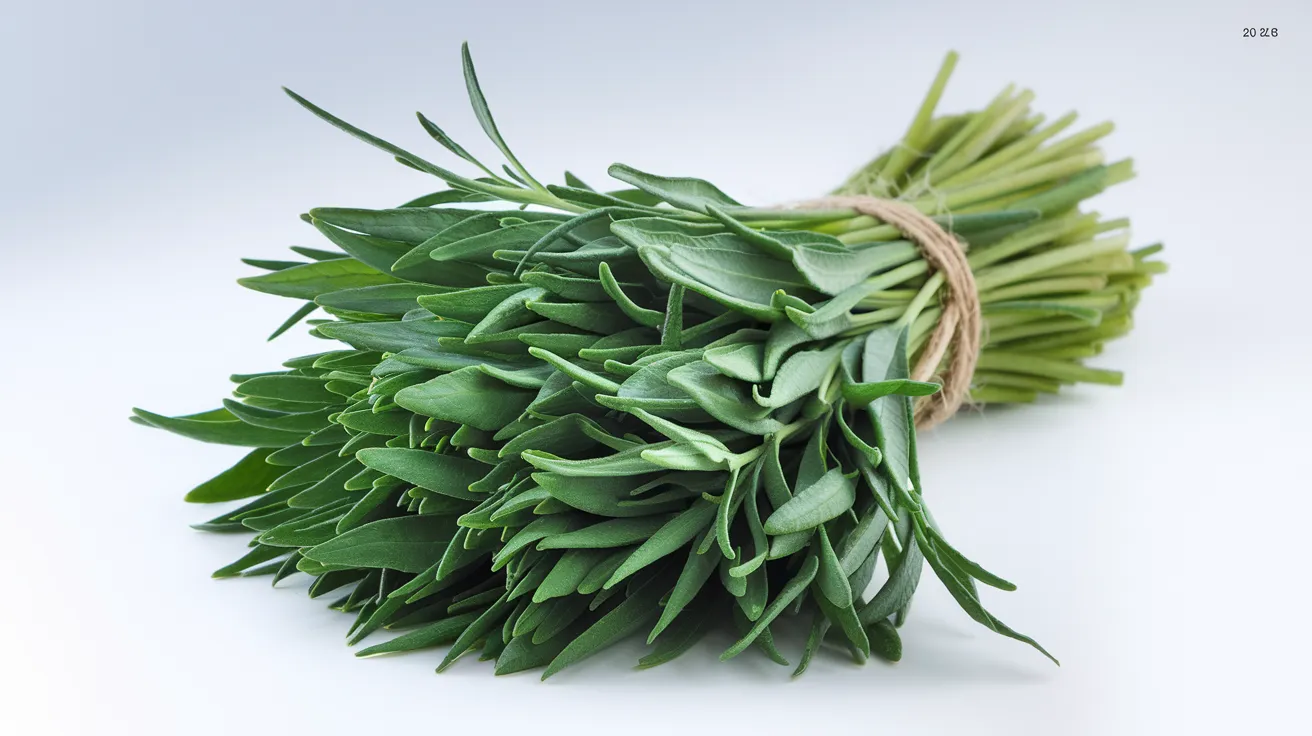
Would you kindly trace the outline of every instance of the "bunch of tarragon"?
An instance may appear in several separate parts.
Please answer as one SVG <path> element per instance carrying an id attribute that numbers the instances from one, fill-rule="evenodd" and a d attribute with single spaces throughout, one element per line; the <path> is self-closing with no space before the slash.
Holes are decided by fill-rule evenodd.
<path id="1" fill-rule="evenodd" d="M 288 91 L 314 115 L 445 183 L 446 188 L 392 209 L 318 208 L 301 217 L 337 249 L 292 248 L 301 260 L 247 260 L 265 273 L 240 280 L 245 287 L 302 302 L 275 336 L 305 319 L 327 351 L 288 360 L 279 371 L 234 376 L 234 397 L 215 410 L 173 418 L 137 409 L 135 421 L 198 440 L 252 448 L 245 458 L 187 494 L 195 502 L 247 501 L 196 528 L 253 535 L 247 554 L 214 575 L 311 575 L 310 596 L 338 595 L 332 607 L 355 614 L 352 644 L 384 628 L 401 635 L 358 652 L 363 656 L 448 645 L 439 670 L 474 651 L 500 674 L 545 666 L 544 678 L 634 633 L 653 646 L 642 667 L 670 661 L 718 626 L 738 632 L 724 660 L 753 648 L 787 665 L 771 629 L 785 615 L 811 622 L 797 672 L 828 642 L 859 660 L 901 657 L 899 633 L 925 562 L 970 617 L 992 630 L 1043 649 L 984 610 L 977 585 L 1014 589 L 949 544 L 926 505 L 917 462 L 913 403 L 940 385 L 911 379 L 908 370 L 938 319 L 941 279 L 896 228 L 852 211 L 746 207 L 703 179 L 661 177 L 616 164 L 608 173 L 628 187 L 603 192 L 566 173 L 563 185 L 542 184 L 510 152 L 493 120 L 465 49 L 464 73 L 476 118 L 507 162 L 499 168 L 481 163 L 422 114 L 418 121 L 438 145 L 479 172 L 463 176 L 356 128 Z M 1028 402 L 1073 382 L 1120 383 L 1120 374 L 1082 364 L 1127 330 L 1139 293 L 1165 265 L 1148 258 L 1159 246 L 1129 251 L 1128 222 L 1083 210 L 1082 201 L 1132 176 L 1129 160 L 1106 165 L 1095 142 L 1112 128 L 1105 124 L 1062 138 L 1074 114 L 1049 122 L 1029 109 L 1033 93 L 1008 89 L 980 111 L 946 116 L 934 113 L 956 56 L 950 54 L 902 142 L 860 170 L 836 192 L 898 199 L 931 216 L 967 246 L 986 327 L 969 398 L 976 404 Z"/>

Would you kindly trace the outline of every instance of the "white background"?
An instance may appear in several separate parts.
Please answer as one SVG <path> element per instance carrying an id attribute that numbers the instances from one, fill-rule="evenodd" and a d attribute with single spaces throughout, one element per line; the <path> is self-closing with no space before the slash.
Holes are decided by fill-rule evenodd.
<path id="1" fill-rule="evenodd" d="M 3 461 L 0 731 L 11 734 L 723 733 L 1078 734 L 1304 732 L 1308 645 L 1306 566 L 1312 358 L 1308 321 L 1312 13 L 1305 2 L 908 3 L 692 3 L 661 3 L 7 2 L 0 24 L 0 267 L 1 452 Z M 146 430 L 125 421 L 131 405 L 171 414 L 211 409 L 228 389 L 227 373 L 262 371 L 320 345 L 302 334 L 261 342 L 295 305 L 238 288 L 239 256 L 280 257 L 285 245 L 318 243 L 296 214 L 316 205 L 385 207 L 438 187 L 305 114 L 278 92 L 283 83 L 370 130 L 433 152 L 410 113 L 419 107 L 480 154 L 488 151 L 464 102 L 457 45 L 468 38 L 501 129 L 531 169 L 556 181 L 564 167 L 595 181 L 613 160 L 664 173 L 706 176 L 743 201 L 765 204 L 819 194 L 900 135 L 947 48 L 963 53 L 942 110 L 979 106 L 1010 80 L 1031 88 L 1050 118 L 1077 108 L 1086 124 L 1113 118 L 1119 129 L 1105 144 L 1112 158 L 1134 155 L 1140 178 L 1101 197 L 1100 212 L 1133 217 L 1137 245 L 1164 239 L 1172 271 L 1145 295 L 1134 332 L 1096 362 L 1127 371 L 1125 387 L 1080 389 L 1031 407 L 957 419 L 921 440 L 927 496 L 958 546 L 1021 585 L 1017 593 L 986 592 L 986 605 L 1062 657 L 1062 668 L 971 623 L 927 573 L 906 628 L 904 662 L 857 667 L 829 653 L 801 680 L 755 656 L 717 664 L 713 645 L 655 671 L 633 672 L 638 646 L 622 647 L 541 685 L 533 674 L 494 679 L 490 664 L 467 661 L 437 677 L 433 653 L 357 661 L 341 641 L 349 621 L 289 582 L 272 592 L 266 579 L 211 582 L 207 573 L 238 555 L 244 541 L 189 530 L 216 510 L 183 505 L 181 494 L 241 454 Z M 1279 27 L 1278 39 L 1241 39 L 1242 27 Z"/>

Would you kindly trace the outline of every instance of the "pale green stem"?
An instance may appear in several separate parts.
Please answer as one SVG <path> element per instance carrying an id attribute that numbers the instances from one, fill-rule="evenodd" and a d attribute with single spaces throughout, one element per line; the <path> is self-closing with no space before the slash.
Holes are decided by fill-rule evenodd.
<path id="1" fill-rule="evenodd" d="M 914 320 L 936 295 L 944 282 L 944 274 L 940 271 L 934 273 L 923 286 L 907 307 L 905 312 L 895 325 L 900 327 L 908 325 Z"/>
<path id="2" fill-rule="evenodd" d="M 1115 126 L 1110 122 L 1104 122 L 1057 142 L 1049 146 L 1019 157 L 997 168 L 993 173 L 998 174 L 1012 173 L 1030 168 L 1075 152 L 1111 133 Z"/>
<path id="3" fill-rule="evenodd" d="M 977 288 L 984 291 L 1024 280 L 1030 276 L 1047 272 L 1064 265 L 1080 261 L 1104 253 L 1123 249 L 1128 245 L 1129 235 L 1121 235 L 1086 242 L 1031 256 L 989 269 L 976 275 Z"/>
<path id="4" fill-rule="evenodd" d="M 1064 381 L 1121 385 L 1123 378 L 1122 372 L 1087 367 L 1073 362 L 1053 360 L 1028 354 L 997 351 L 986 351 L 981 354 L 977 363 L 978 368 L 1028 374 Z"/>
<path id="5" fill-rule="evenodd" d="M 902 193 L 905 198 L 917 197 L 932 186 L 941 186 L 944 180 L 974 164 L 1015 120 L 1023 114 L 1034 97 L 1032 91 L 1025 90 L 1014 100 L 1002 100 L 1006 105 L 1001 109 L 991 106 L 980 119 L 979 130 L 971 139 L 963 143 L 959 149 L 950 153 L 934 168 L 929 170 L 927 180 L 923 177 L 919 186 Z"/>
<path id="6" fill-rule="evenodd" d="M 905 172 L 910 164 L 919 156 L 919 150 L 935 110 L 958 59 L 958 54 L 954 51 L 947 54 L 928 92 L 907 131 L 900 146 L 892 152 L 887 162 L 877 173 L 879 179 L 888 182 L 893 182 Z"/>
<path id="7" fill-rule="evenodd" d="M 1095 276 L 1085 277 L 1051 278 L 1024 282 L 980 293 L 980 302 L 986 305 L 993 302 L 1008 301 L 1030 297 L 1101 290 L 1107 283 L 1106 277 Z"/>
<path id="8" fill-rule="evenodd" d="M 971 181 L 979 180 L 986 174 L 992 173 L 1005 164 L 1038 148 L 1046 141 L 1059 133 L 1074 122 L 1076 118 L 1076 113 L 1068 113 L 1040 131 L 1026 136 L 963 170 L 952 175 L 940 182 L 940 186 L 947 188 L 959 186 Z"/>
<path id="9" fill-rule="evenodd" d="M 1088 169 L 1102 164 L 1103 158 L 1101 151 L 1091 151 L 980 183 L 940 193 L 939 197 L 923 198 L 911 203 L 923 212 L 938 212 L 950 210 L 996 197 L 1041 183 L 1075 175 Z"/>

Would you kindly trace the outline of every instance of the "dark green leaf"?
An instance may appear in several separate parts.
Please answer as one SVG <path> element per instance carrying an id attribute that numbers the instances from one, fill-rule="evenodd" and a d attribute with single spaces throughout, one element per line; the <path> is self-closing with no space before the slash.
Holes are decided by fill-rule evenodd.
<path id="1" fill-rule="evenodd" d="M 299 443 L 305 434 L 301 432 L 291 432 L 258 427 L 242 422 L 225 409 L 178 417 L 166 417 L 134 407 L 134 416 L 148 426 L 159 428 L 188 438 L 211 443 L 251 447 L 278 448 Z"/>
<path id="2" fill-rule="evenodd" d="M 467 367 L 439 377 L 421 385 L 405 388 L 395 395 L 396 402 L 403 407 L 422 414 L 461 424 L 467 424 L 486 431 L 496 431 L 515 419 L 534 398 L 530 391 L 513 388 L 473 367 Z"/>
<path id="3" fill-rule="evenodd" d="M 374 568 L 387 568 L 403 572 L 420 573 L 440 560 L 455 531 L 455 526 L 449 519 L 423 516 L 406 516 L 375 521 L 347 532 L 325 543 L 301 551 L 307 558 L 324 564 Z"/>
<path id="4" fill-rule="evenodd" d="M 367 466 L 416 486 L 459 499 L 481 501 L 483 497 L 470 491 L 469 486 L 487 474 L 487 467 L 472 460 L 452 455 L 443 455 L 425 450 L 398 448 L 371 448 L 358 451 L 356 458 Z"/>
<path id="5" fill-rule="evenodd" d="M 260 448 L 252 451 L 230 468 L 188 492 L 183 500 L 194 503 L 212 503 L 236 500 L 262 494 L 275 479 L 283 473 L 284 469 L 266 462 L 266 458 L 271 454 L 272 450 L 268 448 Z"/>

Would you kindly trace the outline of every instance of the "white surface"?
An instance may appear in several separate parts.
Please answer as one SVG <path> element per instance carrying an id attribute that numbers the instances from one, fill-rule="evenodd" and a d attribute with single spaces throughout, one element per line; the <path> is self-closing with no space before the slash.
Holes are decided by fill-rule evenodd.
<path id="1" fill-rule="evenodd" d="M 0 32 L 0 154 L 4 410 L 0 438 L 5 468 L 0 557 L 6 567 L 0 730 L 8 734 L 447 733 L 837 733 L 1113 734 L 1299 732 L 1309 646 L 1305 571 L 1312 352 L 1307 338 L 1309 109 L 1312 19 L 1306 3 L 1094 3 L 915 3 L 900 11 L 873 11 L 873 3 L 493 3 L 391 3 L 367 12 L 344 3 L 81 3 L 8 8 Z M 801 681 L 752 655 L 721 666 L 710 647 L 650 672 L 631 671 L 636 645 L 602 656 L 543 685 L 532 675 L 493 679 L 490 665 L 466 662 L 437 677 L 431 653 L 356 662 L 341 640 L 349 619 L 265 579 L 213 582 L 206 574 L 238 554 L 243 541 L 188 530 L 213 510 L 183 505 L 180 495 L 240 454 L 129 425 L 130 405 L 176 414 L 216 406 L 230 372 L 263 370 L 317 345 L 301 334 L 261 343 L 292 306 L 233 286 L 242 256 L 279 257 L 285 244 L 317 242 L 295 215 L 314 205 L 389 206 L 435 186 L 301 112 L 277 91 L 284 83 L 370 130 L 433 151 L 408 114 L 420 106 L 476 151 L 488 151 L 463 101 L 457 47 L 467 37 L 503 131 L 532 169 L 554 179 L 565 166 L 592 180 L 614 159 L 664 173 L 704 175 L 747 202 L 774 202 L 820 193 L 900 134 L 948 46 L 964 56 L 942 109 L 978 105 L 1011 80 L 1035 89 L 1040 110 L 1117 121 L 1109 153 L 1135 156 L 1140 178 L 1104 196 L 1100 211 L 1133 216 L 1138 244 L 1166 240 L 1172 271 L 1145 296 L 1135 332 L 1097 362 L 1128 372 L 1123 389 L 1086 388 L 1033 407 L 959 419 L 922 440 L 926 487 L 937 516 L 959 546 L 1021 586 L 985 599 L 1002 619 L 1046 643 L 1063 667 L 971 623 L 927 573 L 907 628 L 903 663 L 855 668 L 834 654 L 820 657 Z M 1241 39 L 1242 26 L 1279 26 L 1278 39 Z"/>

